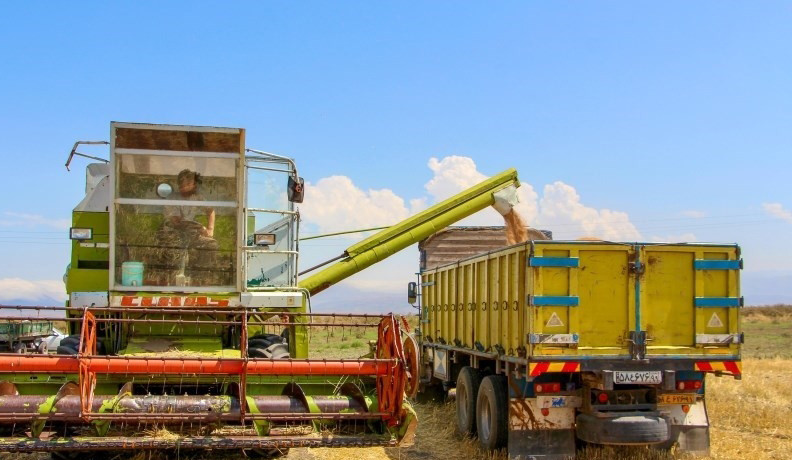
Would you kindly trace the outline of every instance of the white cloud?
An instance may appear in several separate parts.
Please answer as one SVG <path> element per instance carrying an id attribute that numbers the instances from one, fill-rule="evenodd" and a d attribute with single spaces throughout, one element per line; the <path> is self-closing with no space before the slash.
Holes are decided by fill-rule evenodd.
<path id="1" fill-rule="evenodd" d="M 61 280 L 27 280 L 19 278 L 5 278 L 0 280 L 0 302 L 4 302 L 24 300 L 33 302 L 39 299 L 50 298 L 60 301 L 65 301 L 67 297 L 63 281 Z"/>
<path id="2" fill-rule="evenodd" d="M 480 172 L 471 157 L 449 156 L 441 159 L 432 157 L 427 165 L 434 175 L 425 185 L 427 196 L 406 200 L 388 189 L 373 189 L 365 191 L 356 186 L 350 178 L 343 176 L 333 176 L 321 179 L 314 184 L 306 183 L 306 198 L 301 208 L 301 214 L 305 222 L 316 225 L 321 233 L 391 225 L 431 205 L 446 199 L 490 177 Z M 527 224 L 534 227 L 553 231 L 558 239 L 573 239 L 585 236 L 617 241 L 622 240 L 636 241 L 641 239 L 641 234 L 631 222 L 627 213 L 603 208 L 599 209 L 585 205 L 574 187 L 559 181 L 544 187 L 541 200 L 531 184 L 523 182 L 518 190 L 519 202 L 516 208 Z M 503 225 L 502 217 L 492 209 L 487 209 L 460 221 L 456 225 Z M 362 235 L 353 233 L 350 239 L 360 239 Z"/>
<path id="3" fill-rule="evenodd" d="M 478 171 L 476 164 L 470 157 L 449 156 L 439 160 L 433 157 L 429 160 L 428 167 L 433 171 L 434 175 L 425 185 L 426 190 L 432 198 L 434 203 L 444 200 L 490 177 Z M 537 215 L 537 195 L 532 186 L 523 182 L 518 190 L 519 204 L 515 207 L 526 222 L 533 222 Z M 503 218 L 493 209 L 488 209 L 464 219 L 457 225 L 503 225 Z"/>
<path id="4" fill-rule="evenodd" d="M 687 211 L 682 211 L 680 214 L 682 217 L 695 218 L 697 219 L 707 217 L 708 214 L 706 212 L 697 210 L 685 210 Z"/>
<path id="5" fill-rule="evenodd" d="M 763 206 L 764 211 L 771 215 L 775 217 L 783 220 L 787 222 L 792 223 L 792 212 L 789 210 L 783 207 L 783 205 L 779 203 L 765 203 L 761 206 Z"/>
<path id="6" fill-rule="evenodd" d="M 537 224 L 540 228 L 554 231 L 554 237 L 558 239 L 573 239 L 585 236 L 617 241 L 621 240 L 636 241 L 641 239 L 641 234 L 630 221 L 627 213 L 608 209 L 596 209 L 583 204 L 575 188 L 560 181 L 544 186 L 543 196 L 540 201 L 540 211 Z"/>
<path id="7" fill-rule="evenodd" d="M 0 219 L 0 226 L 5 227 L 30 227 L 41 226 L 59 229 L 68 229 L 71 225 L 71 221 L 68 219 L 53 219 L 44 217 L 40 215 L 20 213 L 7 211 L 3 213 L 3 214 L 11 219 Z"/>
<path id="8" fill-rule="evenodd" d="M 372 189 L 365 191 L 356 186 L 351 179 L 345 176 L 332 176 L 318 180 L 316 184 L 306 183 L 304 203 L 300 207 L 301 218 L 308 223 L 316 225 L 320 232 L 329 232 L 368 228 L 395 224 L 409 216 L 410 212 L 406 206 L 404 200 L 388 189 Z M 421 203 L 410 203 L 416 207 Z M 360 237 L 353 235 L 352 239 Z"/>
<path id="9" fill-rule="evenodd" d="M 659 236 L 652 236 L 651 239 L 652 242 L 665 243 L 672 243 L 695 242 L 699 241 L 698 240 L 694 233 L 683 233 L 683 234 Z"/>

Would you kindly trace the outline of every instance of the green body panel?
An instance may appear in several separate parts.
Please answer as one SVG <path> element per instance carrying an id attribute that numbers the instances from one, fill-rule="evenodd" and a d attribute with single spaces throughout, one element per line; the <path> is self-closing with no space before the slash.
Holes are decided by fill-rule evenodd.
<path id="1" fill-rule="evenodd" d="M 511 185 L 519 186 L 516 169 L 509 169 L 466 190 L 432 207 L 378 233 L 348 248 L 346 252 L 347 257 L 332 265 L 301 281 L 299 285 L 313 294 L 317 293 L 336 283 L 445 228 L 493 204 L 494 200 L 494 193 Z"/>
<path id="2" fill-rule="evenodd" d="M 67 292 L 99 292 L 108 290 L 109 264 L 109 212 L 85 212 L 73 211 L 72 227 L 93 229 L 92 239 L 82 241 L 72 240 L 71 264 L 67 270 L 66 287 Z M 96 247 L 97 243 L 105 247 Z"/>

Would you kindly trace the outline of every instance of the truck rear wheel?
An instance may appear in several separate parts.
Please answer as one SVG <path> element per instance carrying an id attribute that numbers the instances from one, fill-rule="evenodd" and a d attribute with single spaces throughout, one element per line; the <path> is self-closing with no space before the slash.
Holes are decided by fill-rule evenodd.
<path id="1" fill-rule="evenodd" d="M 460 434 L 465 435 L 475 435 L 476 431 L 476 406 L 479 388 L 481 381 L 481 373 L 476 369 L 469 366 L 464 366 L 460 371 L 457 379 L 456 388 L 456 405 L 457 427 Z"/>
<path id="2" fill-rule="evenodd" d="M 476 422 L 478 435 L 480 443 L 486 450 L 494 450 L 505 446 L 508 439 L 508 398 L 505 377 L 500 375 L 490 375 L 483 379 L 478 392 L 476 408 Z"/>

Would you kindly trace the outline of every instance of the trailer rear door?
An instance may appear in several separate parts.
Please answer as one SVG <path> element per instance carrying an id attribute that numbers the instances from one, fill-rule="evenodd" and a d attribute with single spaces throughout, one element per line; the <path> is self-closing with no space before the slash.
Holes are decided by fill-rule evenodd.
<path id="1" fill-rule="evenodd" d="M 632 342 L 642 332 L 646 333 L 646 352 L 647 356 L 706 355 L 739 355 L 738 307 L 743 304 L 739 294 L 739 248 L 734 245 L 676 244 L 625 244 L 578 242 L 548 242 L 536 242 L 529 262 L 528 293 L 531 312 L 529 341 L 532 356 L 633 356 Z"/>

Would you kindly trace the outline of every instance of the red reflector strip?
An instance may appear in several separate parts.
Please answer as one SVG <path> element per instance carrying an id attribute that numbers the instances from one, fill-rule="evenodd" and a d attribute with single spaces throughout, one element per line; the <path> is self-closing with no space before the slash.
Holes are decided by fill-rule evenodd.
<path id="1" fill-rule="evenodd" d="M 535 377 L 547 372 L 558 372 L 567 373 L 580 372 L 580 362 L 539 362 L 537 363 L 529 363 L 529 373 L 531 377 Z"/>
<path id="2" fill-rule="evenodd" d="M 741 361 L 704 361 L 695 363 L 695 370 L 705 372 L 722 372 L 734 375 L 741 375 Z"/>

